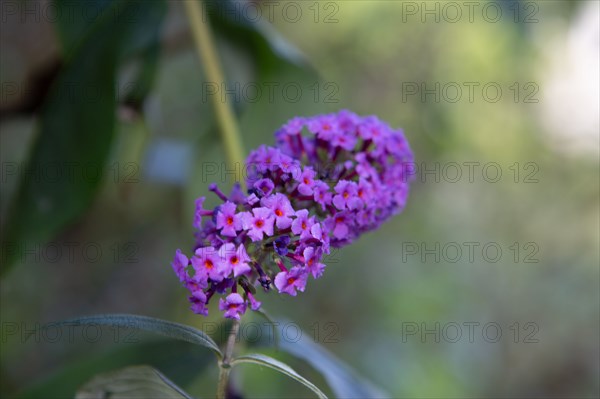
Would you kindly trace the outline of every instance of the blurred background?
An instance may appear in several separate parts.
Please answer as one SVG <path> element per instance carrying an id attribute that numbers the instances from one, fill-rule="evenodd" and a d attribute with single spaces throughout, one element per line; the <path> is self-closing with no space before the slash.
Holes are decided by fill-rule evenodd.
<path id="1" fill-rule="evenodd" d="M 227 78 L 226 86 L 206 81 L 181 1 L 126 2 L 112 1 L 63 2 L 2 0 L 0 129 L 2 245 L 0 394 L 4 397 L 72 397 L 78 387 L 97 373 L 135 364 L 150 364 L 197 397 L 213 396 L 217 372 L 209 351 L 139 333 L 129 340 L 106 328 L 96 340 L 94 331 L 56 338 L 35 333 L 35 328 L 47 322 L 96 313 L 136 313 L 194 325 L 223 340 L 215 328 L 223 318 L 213 302 L 209 318 L 193 315 L 169 263 L 177 247 L 189 252 L 193 243 L 193 203 L 213 181 L 227 187 L 233 183 L 213 114 L 213 95 L 234 104 L 246 149 L 273 142 L 273 131 L 291 117 L 350 109 L 362 115 L 375 114 L 404 131 L 415 153 L 415 182 L 403 213 L 349 247 L 331 253 L 325 274 L 297 298 L 269 293 L 259 297 L 270 314 L 289 320 L 392 397 L 421 398 L 504 397 L 598 397 L 600 368 L 599 183 L 599 3 L 595 1 L 484 1 L 468 2 L 352 1 L 293 1 L 209 4 L 203 15 L 210 18 Z M 235 382 L 248 397 L 313 397 L 310 392 L 284 376 L 260 368 L 242 367 L 235 374 Z M 307 363 L 270 349 L 270 355 L 286 361 L 329 394 L 325 380 Z M 250 314 L 244 322 L 263 324 L 262 318 Z"/>

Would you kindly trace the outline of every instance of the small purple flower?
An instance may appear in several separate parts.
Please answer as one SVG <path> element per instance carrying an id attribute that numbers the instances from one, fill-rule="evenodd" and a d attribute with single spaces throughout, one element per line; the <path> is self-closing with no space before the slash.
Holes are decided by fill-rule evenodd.
<path id="1" fill-rule="evenodd" d="M 377 170 L 370 162 L 368 157 L 366 153 L 361 152 L 354 155 L 357 162 L 356 168 L 356 172 L 363 178 L 374 179 L 380 179 Z"/>
<path id="2" fill-rule="evenodd" d="M 336 185 L 334 189 L 337 195 L 333 196 L 333 204 L 340 210 L 347 208 L 352 210 L 358 208 L 361 204 L 361 200 L 357 196 L 357 184 L 351 181 L 341 180 Z"/>
<path id="3" fill-rule="evenodd" d="M 234 319 L 240 320 L 240 315 L 245 313 L 246 309 L 246 304 L 244 300 L 240 294 L 236 293 L 231 293 L 225 299 L 221 298 L 219 304 L 219 309 L 225 312 L 224 317 Z"/>
<path id="4" fill-rule="evenodd" d="M 212 282 L 211 289 L 214 289 L 214 291 L 220 294 L 222 294 L 226 292 L 232 288 L 237 283 L 234 279 L 230 278 L 225 278 L 221 281 L 216 283 Z"/>
<path id="5" fill-rule="evenodd" d="M 364 204 L 368 204 L 371 200 L 373 195 L 374 195 L 373 185 L 372 184 L 368 182 L 368 180 L 361 178 L 359 181 L 357 189 L 357 196 Z"/>
<path id="6" fill-rule="evenodd" d="M 270 209 L 263 207 L 255 208 L 250 212 L 243 212 L 242 215 L 243 228 L 248 231 L 248 236 L 254 241 L 259 241 L 263 239 L 263 234 L 269 236 L 273 236 L 273 227 L 275 219 Z"/>
<path id="7" fill-rule="evenodd" d="M 277 228 L 281 229 L 285 229 L 289 227 L 292 223 L 291 217 L 295 215 L 295 212 L 291 205 L 289 199 L 285 195 L 280 193 L 277 193 L 272 196 L 266 197 L 261 200 L 261 205 L 271 210 L 275 218 Z"/>
<path id="8" fill-rule="evenodd" d="M 284 235 L 274 240 L 273 244 L 275 251 L 278 255 L 283 256 L 287 255 L 288 251 L 288 246 L 290 242 L 290 238 L 288 235 Z"/>
<path id="9" fill-rule="evenodd" d="M 200 290 L 195 292 L 188 298 L 191 305 L 190 309 L 195 313 L 205 316 L 208 316 L 207 298 L 203 291 Z"/>
<path id="10" fill-rule="evenodd" d="M 207 210 L 203 209 L 203 205 L 206 198 L 206 197 L 203 196 L 195 200 L 195 211 L 194 218 L 193 227 L 200 229 L 202 228 L 202 217 L 205 216 L 212 214 L 212 212 Z"/>
<path id="11" fill-rule="evenodd" d="M 329 255 L 330 249 L 330 243 L 329 232 L 323 227 L 321 223 L 315 223 L 311 228 L 310 232 L 312 237 L 320 242 L 322 250 Z"/>
<path id="12" fill-rule="evenodd" d="M 295 117 L 291 119 L 287 122 L 287 123 L 283 125 L 281 130 L 286 134 L 292 136 L 299 135 L 301 132 L 304 126 L 305 121 L 304 118 L 299 117 Z"/>
<path id="13" fill-rule="evenodd" d="M 280 154 L 279 159 L 279 166 L 282 172 L 286 174 L 290 174 L 294 175 L 300 171 L 301 167 L 300 163 L 296 160 L 289 156 L 284 154 Z"/>
<path id="14" fill-rule="evenodd" d="M 247 293 L 247 297 L 250 304 L 251 309 L 255 311 L 259 309 L 260 308 L 262 303 L 256 300 L 252 293 L 248 292 Z"/>
<path id="15" fill-rule="evenodd" d="M 300 238 L 310 237 L 310 230 L 314 223 L 314 217 L 309 217 L 309 213 L 307 209 L 303 209 L 296 212 L 296 219 L 292 223 L 291 228 L 293 233 L 300 236 Z"/>
<path id="16" fill-rule="evenodd" d="M 320 249 L 316 249 L 312 247 L 308 247 L 303 251 L 304 263 L 306 267 L 312 274 L 315 279 L 321 277 L 325 268 L 324 264 L 320 262 L 322 254 Z"/>
<path id="17" fill-rule="evenodd" d="M 350 151 L 356 146 L 357 140 L 355 136 L 341 132 L 341 133 L 334 135 L 331 142 L 333 146 L 340 147 L 345 150 Z"/>
<path id="18" fill-rule="evenodd" d="M 393 193 L 393 197 L 399 209 L 400 210 L 404 208 L 405 207 L 408 196 L 409 191 L 409 187 L 408 182 L 404 184 L 400 185 L 399 189 Z"/>
<path id="19" fill-rule="evenodd" d="M 207 219 L 209 220 L 205 220 L 201 233 L 198 238 L 201 238 L 197 243 L 196 249 L 197 248 L 205 246 L 205 242 L 209 242 L 208 246 L 219 247 L 224 241 L 223 237 L 219 234 L 215 224 L 212 219 Z"/>
<path id="20" fill-rule="evenodd" d="M 270 195 L 274 188 L 274 184 L 272 180 L 267 178 L 266 178 L 258 180 L 254 183 L 254 187 L 257 191 L 258 189 L 259 194 L 263 197 Z"/>
<path id="21" fill-rule="evenodd" d="M 288 271 L 283 271 L 277 274 L 275 278 L 275 285 L 280 293 L 286 293 L 292 296 L 296 296 L 298 291 L 303 292 L 305 288 L 307 280 L 308 275 L 306 271 L 303 267 L 294 267 Z"/>
<path id="22" fill-rule="evenodd" d="M 191 262 L 196 273 L 194 277 L 195 281 L 201 281 L 207 278 L 217 282 L 223 280 L 224 277 L 222 271 L 221 260 L 214 247 L 210 246 L 208 247 L 202 247 L 197 249 L 194 256 L 192 257 Z"/>
<path id="23" fill-rule="evenodd" d="M 228 201 L 220 206 L 216 216 L 216 225 L 218 229 L 222 229 L 221 234 L 228 237 L 233 237 L 237 236 L 237 231 L 242 230 L 242 222 L 240 216 L 236 212 L 237 206 L 233 203 Z"/>
<path id="24" fill-rule="evenodd" d="M 313 188 L 315 183 L 314 179 L 316 174 L 314 170 L 310 167 L 306 167 L 301 174 L 297 179 L 299 183 L 298 190 L 302 195 L 313 195 Z"/>
<path id="25" fill-rule="evenodd" d="M 237 249 L 233 243 L 225 243 L 219 250 L 219 254 L 224 264 L 228 265 L 223 269 L 226 270 L 233 271 L 234 277 L 249 273 L 252 270 L 248 263 L 250 259 L 243 244 L 241 244 Z"/>
<path id="26" fill-rule="evenodd" d="M 358 129 L 359 134 L 362 139 L 367 140 L 371 140 L 377 143 L 382 141 L 386 136 L 387 130 L 387 126 L 381 122 L 378 118 L 374 116 L 370 116 L 365 119 Z"/>
<path id="27" fill-rule="evenodd" d="M 351 223 L 348 213 L 344 212 L 339 212 L 334 215 L 326 219 L 324 223 L 328 229 L 332 231 L 334 237 L 339 240 L 343 240 L 348 239 L 349 227 Z"/>
<path id="28" fill-rule="evenodd" d="M 200 292 L 204 293 L 202 290 L 208 287 L 208 282 L 206 281 L 202 281 L 198 282 L 192 279 L 187 279 L 187 280 L 183 282 L 184 287 L 194 296 L 196 292 Z"/>
<path id="29" fill-rule="evenodd" d="M 322 181 L 316 181 L 313 190 L 314 196 L 314 201 L 321 205 L 321 210 L 326 210 L 326 207 L 331 204 L 332 199 L 332 195 L 329 190 L 329 186 Z"/>
<path id="30" fill-rule="evenodd" d="M 369 210 L 363 210 L 357 213 L 356 222 L 357 222 L 359 226 L 368 226 L 376 222 Z"/>
<path id="31" fill-rule="evenodd" d="M 342 130 L 351 134 L 355 134 L 357 125 L 361 122 L 362 118 L 352 112 L 348 110 L 341 110 L 338 114 L 338 121 L 339 125 Z"/>
<path id="32" fill-rule="evenodd" d="M 253 193 L 246 197 L 246 204 L 252 206 L 259 202 L 261 200 L 256 196 L 257 195 Z"/>
<path id="33" fill-rule="evenodd" d="M 338 133 L 338 126 L 337 122 L 335 118 L 329 115 L 325 115 L 321 116 L 317 116 L 310 119 L 308 123 L 308 128 L 311 132 L 316 134 L 318 138 L 327 141 L 331 139 L 334 134 Z"/>
<path id="34" fill-rule="evenodd" d="M 264 172 L 275 169 L 279 163 L 279 157 L 280 153 L 278 149 L 262 145 L 254 152 L 254 157 L 253 162 L 258 172 L 264 173 Z"/>
<path id="35" fill-rule="evenodd" d="M 172 263 L 172 267 L 181 282 L 184 282 L 188 278 L 188 274 L 186 269 L 189 265 L 189 261 L 187 257 L 182 253 L 180 249 L 177 249 L 176 254 Z"/>

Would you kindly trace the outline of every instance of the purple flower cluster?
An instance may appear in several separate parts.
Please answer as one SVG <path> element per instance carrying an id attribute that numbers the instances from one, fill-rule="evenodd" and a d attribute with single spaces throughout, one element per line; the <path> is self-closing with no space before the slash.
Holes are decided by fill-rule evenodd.
<path id="1" fill-rule="evenodd" d="M 298 183 L 295 191 L 288 192 L 288 196 L 298 199 L 294 206 L 311 210 L 323 224 L 327 233 L 331 233 L 331 246 L 340 247 L 351 242 L 363 233 L 377 228 L 386 220 L 403 209 L 407 199 L 412 174 L 409 167 L 413 161 L 413 155 L 401 130 L 395 130 L 375 116 L 362 117 L 344 110 L 339 113 L 306 118 L 294 118 L 276 132 L 277 149 L 261 148 L 250 155 L 249 162 L 259 164 L 268 159 L 288 159 L 301 160 L 305 166 L 294 170 L 288 179 L 286 171 L 280 170 L 275 166 L 266 172 L 258 168 L 255 178 L 271 178 L 279 182 L 290 180 Z M 270 158 L 264 158 L 267 152 Z"/>
<path id="2" fill-rule="evenodd" d="M 322 275 L 325 267 L 321 258 L 330 252 L 330 247 L 341 247 L 351 242 L 364 232 L 372 230 L 403 208 L 407 198 L 411 174 L 408 167 L 413 161 L 412 154 L 402 131 L 393 129 L 374 116 L 360 117 L 346 110 L 335 114 L 292 119 L 276 132 L 277 147 L 262 146 L 251 152 L 247 160 L 249 195 L 244 195 L 237 184 L 228 197 L 213 184 L 209 188 L 224 202 L 211 211 L 203 209 L 204 196 L 197 200 L 194 226 L 198 229 L 196 251 L 190 259 L 178 250 L 172 265 L 181 282 L 191 293 L 192 310 L 199 314 L 208 315 L 207 303 L 215 293 L 228 295 L 220 300 L 219 307 L 226 317 L 238 319 L 249 307 L 255 311 L 262 305 L 254 297 L 257 282 L 267 291 L 273 282 L 279 292 L 294 296 L 304 291 L 309 275 L 316 279 Z"/>

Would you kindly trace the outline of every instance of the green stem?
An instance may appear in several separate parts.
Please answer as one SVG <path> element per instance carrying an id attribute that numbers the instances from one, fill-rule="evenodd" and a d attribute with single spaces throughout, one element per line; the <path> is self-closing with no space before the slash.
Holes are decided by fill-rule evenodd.
<path id="1" fill-rule="evenodd" d="M 189 21 L 193 38 L 207 77 L 207 81 L 217 84 L 219 88 L 225 82 L 218 56 L 215 47 L 214 42 L 206 15 L 202 15 L 202 1 L 184 0 L 183 2 Z M 238 126 L 231 107 L 227 102 L 220 100 L 219 96 L 213 94 L 212 99 L 227 155 L 228 161 L 234 165 L 236 172 L 236 180 L 244 187 L 244 181 L 242 171 L 245 159 L 243 146 Z"/>
<path id="2" fill-rule="evenodd" d="M 225 348 L 224 353 L 223 359 L 220 365 L 220 369 L 219 376 L 217 394 L 217 399 L 226 399 L 227 390 L 230 372 L 231 372 L 231 361 L 233 356 L 233 352 L 235 345 L 236 338 L 238 333 L 240 324 L 239 320 L 234 319 L 231 328 Z"/>
<path id="3" fill-rule="evenodd" d="M 184 0 L 183 2 L 190 25 L 192 35 L 208 81 L 217 84 L 219 88 L 225 83 L 224 76 L 214 43 L 208 21 L 202 14 L 202 1 Z M 242 170 L 245 161 L 244 150 L 238 126 L 231 107 L 228 103 L 213 95 L 212 99 L 223 140 L 228 160 L 235 167 L 236 179 L 244 190 L 245 186 Z M 231 370 L 231 361 L 240 324 L 239 320 L 234 319 L 224 352 L 223 359 L 219 365 L 220 369 L 217 392 L 217 399 L 225 399 Z"/>
<path id="4" fill-rule="evenodd" d="M 232 369 L 228 368 L 225 368 L 221 367 L 220 369 L 219 376 L 217 394 L 216 398 L 219 399 L 226 399 L 227 397 L 227 390 L 230 371 Z"/>

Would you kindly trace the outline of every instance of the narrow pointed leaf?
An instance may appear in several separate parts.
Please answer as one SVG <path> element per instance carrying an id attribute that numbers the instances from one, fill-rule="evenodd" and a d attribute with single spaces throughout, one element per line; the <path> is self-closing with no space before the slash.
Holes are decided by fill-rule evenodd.
<path id="1" fill-rule="evenodd" d="M 315 342 L 310 338 L 311 334 L 304 332 L 299 340 L 292 342 L 289 340 L 282 339 L 279 346 L 279 349 L 307 362 L 322 374 L 336 397 L 343 398 L 385 398 L 391 396 L 360 376 L 346 364 L 325 348 Z M 289 322 L 279 320 L 279 327 L 289 324 Z"/>
<path id="2" fill-rule="evenodd" d="M 50 324 L 46 327 L 55 327 L 63 325 L 75 326 L 86 325 L 102 325 L 116 327 L 122 327 L 149 332 L 203 346 L 212 350 L 220 359 L 222 354 L 216 343 L 210 337 L 200 330 L 186 325 L 150 317 L 144 316 L 125 314 L 104 314 L 71 319 L 68 320 Z"/>
<path id="3" fill-rule="evenodd" d="M 212 352 L 203 350 L 190 351 L 190 346 L 188 342 L 172 340 L 167 338 L 149 339 L 133 344 L 137 340 L 131 331 L 120 331 L 119 336 L 119 342 L 127 342 L 131 339 L 130 343 L 110 346 L 100 351 L 94 351 L 72 354 L 76 356 L 69 362 L 61 362 L 30 379 L 27 385 L 15 393 L 14 397 L 23 398 L 72 398 L 74 393 L 94 376 L 114 370 L 118 370 L 133 365 L 146 365 L 169 374 L 178 386 L 188 386 L 207 370 L 215 366 Z"/>
<path id="4" fill-rule="evenodd" d="M 258 79 L 267 79 L 269 74 L 282 68 L 290 68 L 298 73 L 305 71 L 316 77 L 316 73 L 310 65 L 306 57 L 295 45 L 284 38 L 271 23 L 263 18 L 255 19 L 250 19 L 247 14 L 243 12 L 245 5 L 251 2 L 247 0 L 221 0 L 216 2 L 210 1 L 206 2 L 209 17 L 215 30 L 221 35 L 231 41 L 250 50 L 257 67 Z"/>
<path id="5" fill-rule="evenodd" d="M 108 398 L 115 399 L 138 398 L 192 399 L 193 398 L 176 385 L 161 373 L 153 368 L 148 366 L 134 366 L 123 369 L 97 375 L 78 390 L 74 398 L 79 399 Z"/>
<path id="6" fill-rule="evenodd" d="M 232 361 L 231 365 L 234 366 L 240 364 L 248 363 L 261 365 L 272 369 L 284 374 L 302 384 L 311 390 L 320 398 L 327 399 L 327 396 L 322 391 L 309 381 L 300 375 L 288 365 L 268 356 L 260 354 L 248 354 L 250 355 L 241 356 Z"/>
<path id="7" fill-rule="evenodd" d="M 155 40 L 166 10 L 166 1 L 138 2 L 115 0 L 114 1 L 78 2 L 73 6 L 90 8 L 101 12 L 88 26 L 81 23 L 80 18 L 60 18 L 57 24 L 66 52 L 63 67 L 55 79 L 44 101 L 39 117 L 39 128 L 29 153 L 26 168 L 45 174 L 45 168 L 52 168 L 52 178 L 33 178 L 28 174 L 22 174 L 17 190 L 11 201 L 9 215 L 3 236 L 3 260 L 0 264 L 0 273 L 4 273 L 19 260 L 19 249 L 43 243 L 51 238 L 59 231 L 77 219 L 90 206 L 102 180 L 106 160 L 110 152 L 115 129 L 116 87 L 117 69 L 121 61 L 129 56 L 140 52 Z M 61 0 L 56 3 L 60 8 L 68 2 Z M 119 18 L 114 15 L 136 17 L 132 18 Z M 77 16 L 86 15 L 76 11 Z"/>

